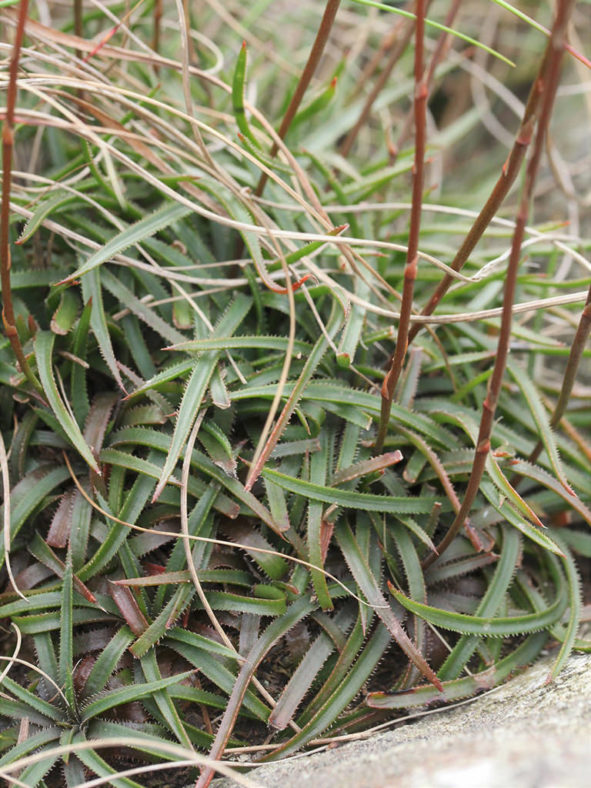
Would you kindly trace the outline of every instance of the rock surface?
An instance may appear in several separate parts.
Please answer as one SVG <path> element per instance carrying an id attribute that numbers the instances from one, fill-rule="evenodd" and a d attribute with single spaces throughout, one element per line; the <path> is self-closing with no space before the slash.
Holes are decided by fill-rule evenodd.
<path id="1" fill-rule="evenodd" d="M 591 654 L 573 655 L 557 679 L 551 684 L 545 683 L 552 660 L 543 660 L 506 684 L 468 704 L 436 713 L 369 738 L 281 763 L 265 765 L 248 773 L 248 779 L 261 788 L 418 788 L 584 788 L 591 785 Z M 226 779 L 214 781 L 215 788 L 228 788 L 237 784 Z"/>

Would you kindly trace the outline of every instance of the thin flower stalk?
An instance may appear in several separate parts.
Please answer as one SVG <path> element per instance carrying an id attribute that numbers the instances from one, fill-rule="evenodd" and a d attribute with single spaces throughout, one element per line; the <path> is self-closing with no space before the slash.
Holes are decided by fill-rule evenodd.
<path id="1" fill-rule="evenodd" d="M 9 340 L 21 370 L 36 389 L 41 392 L 41 387 L 31 370 L 25 355 L 17 329 L 11 290 L 10 212 L 10 202 L 14 140 L 14 123 L 17 92 L 17 77 L 20 55 L 28 9 L 28 0 L 21 0 L 10 62 L 5 115 L 2 131 L 2 165 L 3 169 L 2 188 L 2 199 L 0 215 L 0 276 L 3 304 L 2 317 L 5 334 Z"/>
<path id="2" fill-rule="evenodd" d="M 465 495 L 461 507 L 449 529 L 437 547 L 437 551 L 428 555 L 422 564 L 425 569 L 434 563 L 445 551 L 453 541 L 469 514 L 478 492 L 491 446 L 491 436 L 496 408 L 501 389 L 509 351 L 512 325 L 512 313 L 522 244 L 540 162 L 549 125 L 559 80 L 561 62 L 565 49 L 567 28 L 575 0 L 561 0 L 558 4 L 555 22 L 547 51 L 547 62 L 546 79 L 537 78 L 534 88 L 541 96 L 541 105 L 531 158 L 528 162 L 518 210 L 505 283 L 502 318 L 495 362 L 483 406 L 474 459 Z M 523 144 L 526 148 L 534 133 L 534 117 L 532 116 Z"/>
<path id="3" fill-rule="evenodd" d="M 381 389 L 381 412 L 378 433 L 374 450 L 375 454 L 381 454 L 387 432 L 394 394 L 402 369 L 407 349 L 415 281 L 417 275 L 424 175 L 424 161 L 426 145 L 426 113 L 428 93 L 424 63 L 424 33 L 427 2 L 423 0 L 418 0 L 416 12 L 414 67 L 415 86 L 414 105 L 415 139 L 412 198 L 409 234 L 399 324 L 395 352 Z"/>

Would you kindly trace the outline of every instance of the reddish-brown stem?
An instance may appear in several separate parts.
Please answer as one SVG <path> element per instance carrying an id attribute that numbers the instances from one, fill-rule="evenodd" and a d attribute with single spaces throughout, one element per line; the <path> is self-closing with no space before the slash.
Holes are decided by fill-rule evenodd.
<path id="1" fill-rule="evenodd" d="M 425 79 L 424 58 L 424 31 L 427 0 L 417 0 L 415 30 L 414 73 L 415 84 L 414 107 L 415 147 L 414 155 L 412 197 L 408 245 L 404 275 L 404 281 L 395 353 L 383 383 L 381 393 L 381 411 L 379 428 L 374 450 L 376 454 L 381 453 L 387 432 L 394 394 L 402 369 L 407 349 L 414 290 L 414 283 L 417 275 L 419 240 L 421 220 L 424 173 L 424 160 L 426 144 L 426 113 L 428 90 Z"/>
<path id="2" fill-rule="evenodd" d="M 521 249 L 531 201 L 558 85 L 561 61 L 565 50 L 565 34 L 575 0 L 559 0 L 548 51 L 546 78 L 536 80 L 535 89 L 541 94 L 541 105 L 532 153 L 527 166 L 512 242 L 505 283 L 501 324 L 494 366 L 482 412 L 474 459 L 466 491 L 462 505 L 447 533 L 437 547 L 437 552 L 429 555 L 423 562 L 423 568 L 427 568 L 441 556 L 456 536 L 468 516 L 479 489 L 490 447 L 490 441 L 496 406 L 500 393 L 508 355 L 512 326 L 512 313 Z M 534 130 L 532 121 L 527 132 L 531 138 Z M 522 141 L 527 145 L 530 140 L 526 138 Z"/>
<path id="3" fill-rule="evenodd" d="M 520 127 L 513 147 L 498 179 L 490 195 L 456 254 L 450 266 L 455 271 L 460 271 L 501 205 L 513 185 L 522 165 L 540 109 L 541 94 L 537 86 L 545 79 L 551 52 L 551 40 L 549 40 L 536 77 L 531 88 Z M 422 308 L 421 315 L 431 315 L 455 279 L 447 273 L 442 279 L 426 305 Z M 409 345 L 421 329 L 421 324 L 412 325 L 409 336 Z"/>
<path id="4" fill-rule="evenodd" d="M 17 92 L 17 78 L 19 61 L 28 9 L 28 0 L 21 0 L 9 68 L 9 77 L 6 98 L 6 111 L 2 131 L 2 165 L 3 169 L 2 188 L 2 201 L 0 211 L 0 277 L 3 303 L 2 316 L 5 333 L 10 342 L 20 367 L 27 379 L 40 391 L 40 385 L 33 374 L 26 359 L 17 330 L 12 298 L 11 286 L 10 217 L 10 200 L 14 135 L 14 123 Z"/>
<path id="5" fill-rule="evenodd" d="M 332 29 L 336 15 L 340 5 L 340 0 L 327 0 L 325 10 L 306 64 L 281 123 L 278 133 L 280 140 L 284 139 L 298 110 L 304 95 L 316 71 L 319 62 L 324 50 Z M 255 195 L 260 197 L 264 190 L 268 177 L 263 171 L 256 188 Z M 278 151 L 278 145 L 274 142 L 270 151 L 270 156 L 274 157 Z"/>
<path id="6" fill-rule="evenodd" d="M 550 423 L 552 428 L 557 427 L 565 413 L 572 390 L 585 345 L 591 329 L 591 286 L 590 286 L 584 308 L 572 343 L 558 400 L 551 416 Z M 531 463 L 536 461 L 543 448 L 543 443 L 539 440 L 529 457 Z"/>

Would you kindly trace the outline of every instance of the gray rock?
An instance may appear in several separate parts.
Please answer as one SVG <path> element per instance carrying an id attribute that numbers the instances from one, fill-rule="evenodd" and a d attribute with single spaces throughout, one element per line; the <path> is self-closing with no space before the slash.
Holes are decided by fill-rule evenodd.
<path id="1" fill-rule="evenodd" d="M 248 779 L 262 788 L 423 788 L 572 788 L 591 787 L 591 654 L 573 655 L 554 683 L 545 684 L 551 660 L 543 660 L 503 686 L 459 707 L 447 709 L 366 739 L 275 764 L 264 765 L 248 773 Z M 216 780 L 214 788 L 228 788 L 237 784 L 228 780 Z"/>

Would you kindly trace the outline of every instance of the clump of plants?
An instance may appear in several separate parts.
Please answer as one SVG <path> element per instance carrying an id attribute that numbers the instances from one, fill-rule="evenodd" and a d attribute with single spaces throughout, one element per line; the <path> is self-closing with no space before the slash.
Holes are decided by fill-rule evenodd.
<path id="1" fill-rule="evenodd" d="M 591 295 L 584 206 L 584 88 L 589 66 L 575 32 L 584 30 L 584 4 L 558 0 L 554 13 L 541 4 L 415 2 L 402 7 L 368 1 L 188 3 L 29 5 L 19 0 L 2 4 L 3 165 L 0 252 L 4 336 L 0 348 L 0 465 L 4 504 L 1 561 L 0 777 L 19 786 L 145 785 L 162 771 L 203 788 L 240 755 L 246 766 L 370 732 L 419 707 L 463 699 L 496 685 L 549 650 L 551 682 L 575 648 L 585 650 L 585 591 L 576 562 L 591 555 L 590 349 Z"/>

